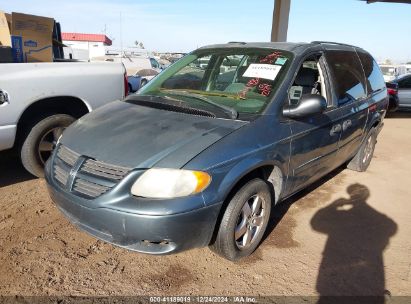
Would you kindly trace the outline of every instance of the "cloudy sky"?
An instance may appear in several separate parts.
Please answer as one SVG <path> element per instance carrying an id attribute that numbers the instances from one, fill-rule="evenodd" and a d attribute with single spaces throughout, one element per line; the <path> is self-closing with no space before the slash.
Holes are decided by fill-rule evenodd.
<path id="1" fill-rule="evenodd" d="M 162 51 L 189 51 L 203 45 L 233 41 L 268 41 L 270 37 L 272 12 L 274 0 L 210 0 L 206 1 L 184 0 L 121 0 L 117 1 L 101 0 L 74 0 L 66 1 L 44 0 L 33 1 L 13 0 L 0 0 L 0 9 L 9 12 L 14 11 L 52 17 L 61 23 L 63 31 L 70 32 L 101 33 L 106 32 L 116 46 L 120 46 L 122 40 L 123 46 L 132 46 L 136 40 L 143 42 L 147 49 Z M 396 62 L 411 61 L 411 42 L 409 30 L 411 29 L 411 5 L 378 3 L 369 5 L 357 0 L 292 0 L 288 41 L 330 40 L 354 44 L 362 47 L 369 51 L 380 60 L 391 59 Z"/>

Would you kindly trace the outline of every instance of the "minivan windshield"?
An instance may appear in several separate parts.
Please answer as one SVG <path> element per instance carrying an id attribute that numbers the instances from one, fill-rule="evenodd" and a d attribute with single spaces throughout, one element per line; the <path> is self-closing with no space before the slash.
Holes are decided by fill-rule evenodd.
<path id="1" fill-rule="evenodd" d="M 188 107 L 214 112 L 217 117 L 223 116 L 234 119 L 240 117 L 261 113 L 271 100 L 274 93 L 284 77 L 292 59 L 292 54 L 281 50 L 266 49 L 222 48 L 220 49 L 207 49 L 199 50 L 187 55 L 169 67 L 157 76 L 137 93 L 137 95 L 163 97 L 165 102 L 169 100 L 178 100 Z"/>

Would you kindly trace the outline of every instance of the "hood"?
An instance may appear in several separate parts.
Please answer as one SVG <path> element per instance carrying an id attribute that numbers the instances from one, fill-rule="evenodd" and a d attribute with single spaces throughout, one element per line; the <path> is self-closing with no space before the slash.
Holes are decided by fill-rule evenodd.
<path id="1" fill-rule="evenodd" d="M 170 168 L 180 168 L 205 149 L 214 143 L 247 123 L 243 121 L 219 119 L 162 110 L 125 102 L 117 101 L 100 108 L 83 117 L 66 129 L 60 142 L 77 153 L 111 164 L 135 168 L 165 167 Z"/>

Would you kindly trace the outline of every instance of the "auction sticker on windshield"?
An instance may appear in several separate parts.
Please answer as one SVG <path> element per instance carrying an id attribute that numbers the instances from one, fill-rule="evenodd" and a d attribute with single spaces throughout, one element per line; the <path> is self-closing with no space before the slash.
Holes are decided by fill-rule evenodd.
<path id="1" fill-rule="evenodd" d="M 250 64 L 246 71 L 244 72 L 243 77 L 263 78 L 264 79 L 274 80 L 277 76 L 281 68 L 281 66 L 268 64 Z"/>

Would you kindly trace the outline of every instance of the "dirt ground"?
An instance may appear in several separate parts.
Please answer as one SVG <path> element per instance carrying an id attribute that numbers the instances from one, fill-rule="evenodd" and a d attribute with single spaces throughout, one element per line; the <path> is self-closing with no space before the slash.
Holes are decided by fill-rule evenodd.
<path id="1" fill-rule="evenodd" d="M 269 233 L 259 249 L 249 258 L 235 264 L 220 258 L 206 248 L 197 249 L 171 256 L 149 256 L 120 249 L 96 240 L 72 226 L 53 205 L 47 193 L 44 180 L 33 178 L 23 170 L 17 159 L 9 153 L 0 153 L 0 295 L 248 295 L 375 295 L 383 293 L 395 295 L 411 295 L 411 159 L 411 114 L 399 114 L 385 120 L 385 127 L 380 135 L 373 160 L 369 169 L 365 174 L 342 169 L 338 170 L 310 189 L 274 208 L 274 216 L 269 227 Z"/>

